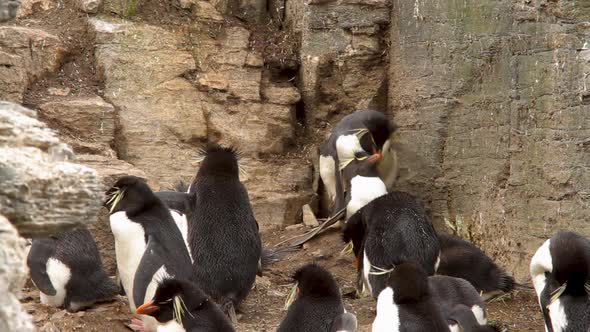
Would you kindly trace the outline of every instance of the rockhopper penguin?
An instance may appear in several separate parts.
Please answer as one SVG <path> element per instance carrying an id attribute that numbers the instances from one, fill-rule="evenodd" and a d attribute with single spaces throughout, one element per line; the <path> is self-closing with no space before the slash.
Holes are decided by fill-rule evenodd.
<path id="1" fill-rule="evenodd" d="M 108 276 L 104 270 L 97 246 L 91 234 L 84 226 L 77 229 L 48 237 L 34 239 L 28 254 L 27 262 L 33 283 L 40 291 L 40 297 L 43 304 L 59 307 L 64 307 L 69 311 L 74 312 L 91 305 L 98 301 L 110 299 L 118 293 L 119 288 Z"/>
<path id="2" fill-rule="evenodd" d="M 343 331 L 356 331 L 356 317 L 345 310 L 342 302 L 340 290 L 337 283 L 329 272 L 318 265 L 312 264 L 307 264 L 296 271 L 293 277 L 296 283 L 297 298 L 292 303 L 288 303 L 288 312 L 278 328 L 276 332 L 320 332 Z"/>

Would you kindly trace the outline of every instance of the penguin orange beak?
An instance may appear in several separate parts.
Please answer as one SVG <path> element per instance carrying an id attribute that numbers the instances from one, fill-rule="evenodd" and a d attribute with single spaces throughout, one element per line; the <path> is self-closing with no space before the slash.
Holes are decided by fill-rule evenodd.
<path id="1" fill-rule="evenodd" d="M 380 150 L 376 152 L 367 159 L 369 162 L 374 163 L 378 162 L 382 160 L 382 150 L 381 152 Z"/>
<path id="2" fill-rule="evenodd" d="M 143 304 L 139 307 L 136 309 L 136 313 L 139 314 L 148 315 L 160 309 L 159 308 L 159 307 L 155 305 L 153 300 L 152 300 Z"/>

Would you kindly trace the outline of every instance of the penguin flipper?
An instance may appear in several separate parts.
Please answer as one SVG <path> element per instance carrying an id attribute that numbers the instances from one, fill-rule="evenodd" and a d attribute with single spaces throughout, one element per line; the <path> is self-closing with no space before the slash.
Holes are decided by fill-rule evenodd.
<path id="1" fill-rule="evenodd" d="M 32 280 L 36 287 L 43 293 L 50 296 L 55 296 L 57 292 L 52 283 L 47 272 L 47 261 L 55 253 L 55 244 L 53 239 L 50 238 L 46 239 L 40 239 L 34 240 L 27 258 L 27 264 L 29 268 Z"/>
<path id="2" fill-rule="evenodd" d="M 135 273 L 133 287 L 133 299 L 136 306 L 138 306 L 144 303 L 147 289 L 157 271 L 164 265 L 164 260 L 159 253 L 162 249 L 158 241 L 151 236 L 149 236 L 147 246 L 142 257 Z"/>
<path id="3" fill-rule="evenodd" d="M 332 323 L 330 330 L 332 332 L 337 332 L 341 331 L 350 332 L 356 332 L 358 324 L 357 319 L 355 315 L 351 313 L 344 312 L 336 317 Z"/>

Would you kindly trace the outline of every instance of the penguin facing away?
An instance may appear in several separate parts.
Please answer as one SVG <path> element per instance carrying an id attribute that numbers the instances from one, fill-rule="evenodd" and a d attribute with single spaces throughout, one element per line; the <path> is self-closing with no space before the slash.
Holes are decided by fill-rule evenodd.
<path id="1" fill-rule="evenodd" d="M 238 154 L 235 149 L 211 144 L 206 147 L 201 165 L 190 187 L 191 192 L 196 192 L 195 207 L 189 215 L 189 242 L 194 263 L 195 277 L 193 279 L 198 287 L 214 299 L 228 315 L 232 322 L 236 321 L 235 310 L 250 291 L 261 264 L 261 244 L 258 225 L 253 213 L 245 186 L 240 182 L 239 175 Z"/>
<path id="2" fill-rule="evenodd" d="M 307 332 L 356 331 L 356 317 L 350 313 L 346 313 L 342 302 L 341 295 L 338 285 L 330 273 L 321 267 L 315 264 L 308 264 L 298 269 L 292 277 L 296 282 L 298 297 L 290 304 L 286 315 L 278 327 L 277 332 Z"/>
<path id="3" fill-rule="evenodd" d="M 464 279 L 470 282 L 478 292 L 484 293 L 484 299 L 493 296 L 497 291 L 508 292 L 514 288 L 514 279 L 494 263 L 492 259 L 488 256 L 480 249 L 471 243 L 455 236 L 444 234 L 438 234 L 441 247 L 441 258 L 437 273 L 441 275 L 446 275 Z"/>
<path id="4" fill-rule="evenodd" d="M 119 292 L 119 288 L 108 276 L 103 267 L 97 245 L 87 228 L 83 227 L 71 231 L 44 238 L 34 239 L 27 258 L 27 264 L 30 270 L 31 278 L 36 287 L 40 290 L 40 297 L 43 304 L 58 307 L 64 307 L 71 313 L 92 305 L 98 301 L 107 300 L 113 297 Z"/>
<path id="5" fill-rule="evenodd" d="M 129 306 L 133 312 L 136 308 L 136 304 L 144 303 L 147 297 L 151 299 L 157 285 L 157 281 L 168 276 L 189 279 L 192 275 L 191 260 L 180 231 L 176 225 L 170 211 L 142 179 L 132 176 L 124 176 L 117 181 L 114 186 L 107 191 L 109 198 L 106 204 L 110 211 L 110 224 L 115 240 L 115 251 L 118 271 L 122 284 L 129 299 Z M 153 328 L 154 320 L 142 315 L 142 320 L 148 324 L 148 330 Z M 139 330 L 145 329 L 141 326 L 134 326 Z"/>
<path id="6" fill-rule="evenodd" d="M 447 317 L 447 320 L 449 324 L 449 328 L 451 332 L 498 332 L 498 329 L 496 327 L 488 325 L 480 325 L 473 312 L 468 306 L 461 304 L 457 304 L 452 309 Z"/>
<path id="7" fill-rule="evenodd" d="M 376 298 L 385 286 L 387 276 L 397 264 L 407 261 L 414 261 L 429 275 L 433 275 L 436 270 L 440 252 L 438 240 L 434 228 L 421 203 L 413 196 L 402 192 L 392 192 L 377 198 L 359 210 L 349 219 L 343 229 L 342 236 L 345 243 L 352 242 L 358 274 L 358 280 L 362 282 L 360 293 L 369 293 Z"/>
<path id="8" fill-rule="evenodd" d="M 159 283 L 153 298 L 137 308 L 136 313 L 154 317 L 157 321 L 168 326 L 174 326 L 177 332 L 233 332 L 234 329 L 224 313 L 219 308 L 210 298 L 192 283 L 188 281 L 170 278 L 166 278 Z"/>
<path id="9" fill-rule="evenodd" d="M 418 332 L 431 331 L 440 332 L 449 331 L 448 325 L 432 299 L 430 292 L 426 273 L 417 265 L 412 262 L 403 262 L 395 267 L 390 273 L 386 282 L 386 286 L 380 293 L 377 300 L 377 314 L 372 326 L 372 332 Z"/>
<path id="10" fill-rule="evenodd" d="M 553 332 L 586 331 L 590 329 L 590 241 L 586 238 L 577 233 L 569 231 L 560 231 L 542 244 L 531 259 L 530 270 L 533 283 L 545 321 L 546 331 Z"/>
<path id="11" fill-rule="evenodd" d="M 449 319 L 452 312 L 457 305 L 462 305 L 467 306 L 474 316 L 478 324 L 483 325 L 487 324 L 486 311 L 486 307 L 484 302 L 480 295 L 470 283 L 464 279 L 446 276 L 437 275 L 428 277 L 429 289 L 431 295 L 434 302 L 439 309 L 444 319 Z"/>

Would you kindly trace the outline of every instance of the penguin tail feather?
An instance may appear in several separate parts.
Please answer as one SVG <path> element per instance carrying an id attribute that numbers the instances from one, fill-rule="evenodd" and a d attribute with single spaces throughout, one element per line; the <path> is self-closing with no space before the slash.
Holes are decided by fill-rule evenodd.
<path id="1" fill-rule="evenodd" d="M 229 299 L 227 299 L 222 305 L 221 307 L 222 311 L 226 314 L 233 326 L 234 324 L 234 326 L 238 323 L 236 311 L 233 300 Z"/>
<path id="2" fill-rule="evenodd" d="M 282 260 L 288 252 L 289 253 L 297 250 L 289 247 L 275 248 L 263 247 L 261 254 L 261 266 L 262 270 L 266 269 L 271 265 Z"/>
<path id="3" fill-rule="evenodd" d="M 512 291 L 515 287 L 515 281 L 513 277 L 507 274 L 503 271 L 501 271 L 499 276 L 498 289 L 502 290 L 504 292 L 508 292 Z"/>

